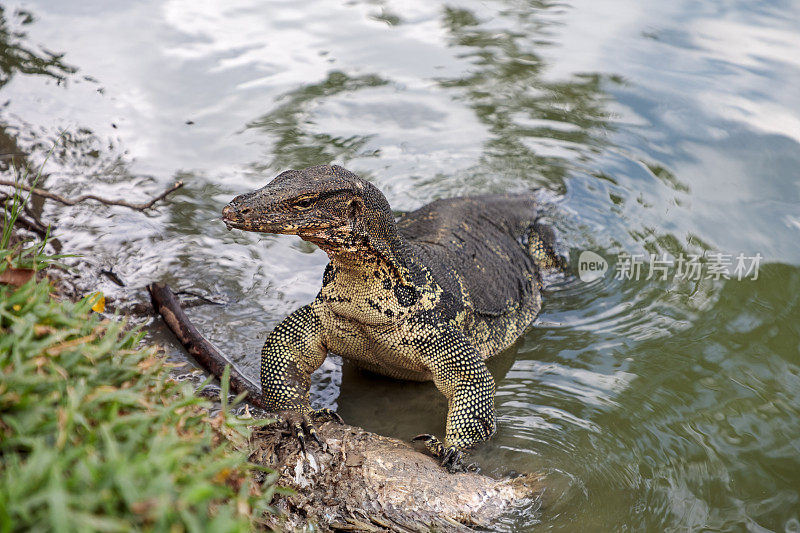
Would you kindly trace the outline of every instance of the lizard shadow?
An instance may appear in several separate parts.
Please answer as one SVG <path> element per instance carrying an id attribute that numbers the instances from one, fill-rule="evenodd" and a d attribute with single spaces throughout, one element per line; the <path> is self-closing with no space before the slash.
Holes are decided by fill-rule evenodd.
<path id="1" fill-rule="evenodd" d="M 347 423 L 359 426 L 371 432 L 408 441 L 417 434 L 425 433 L 444 435 L 447 410 L 447 399 L 438 391 L 432 382 L 416 382 L 393 379 L 361 368 L 349 361 L 343 360 L 342 373 L 337 411 Z M 495 381 L 499 385 L 513 365 L 521 342 L 518 341 L 508 349 L 486 361 L 487 366 Z"/>

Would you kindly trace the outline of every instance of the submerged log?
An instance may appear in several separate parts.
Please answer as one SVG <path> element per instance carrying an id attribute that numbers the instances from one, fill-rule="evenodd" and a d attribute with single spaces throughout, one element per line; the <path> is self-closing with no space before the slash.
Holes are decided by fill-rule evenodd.
<path id="1" fill-rule="evenodd" d="M 487 528 L 502 515 L 515 507 L 535 502 L 543 488 L 541 475 L 533 474 L 499 480 L 474 472 L 450 474 L 433 458 L 416 450 L 403 441 L 374 434 L 350 425 L 328 422 L 319 426 L 319 434 L 329 448 L 325 452 L 314 443 L 308 443 L 305 452 L 284 424 L 279 422 L 253 431 L 250 441 L 250 461 L 271 468 L 279 473 L 278 485 L 295 490 L 295 495 L 278 495 L 276 505 L 285 512 L 285 522 L 279 526 L 287 530 L 298 530 L 313 523 L 322 531 L 371 531 L 426 532 L 432 529 L 442 531 L 468 531 L 474 528 Z M 188 351 L 209 371 L 219 377 L 228 362 L 191 324 L 171 290 L 163 284 L 153 284 L 148 287 L 155 308 Z M 234 392 L 248 391 L 247 401 L 260 408 L 265 406 L 259 387 L 232 369 L 230 384 Z"/>
<path id="2" fill-rule="evenodd" d="M 279 484 L 294 489 L 297 494 L 278 503 L 287 513 L 286 530 L 297 530 L 310 520 L 324 527 L 336 530 L 377 531 L 383 530 L 428 532 L 432 529 L 443 531 L 469 531 L 472 527 L 487 528 L 500 516 L 514 506 L 533 501 L 543 488 L 539 475 L 529 475 L 500 481 L 477 473 L 449 474 L 436 460 L 415 450 L 408 444 L 396 439 L 383 437 L 353 426 L 327 422 L 318 429 L 328 445 L 327 453 L 311 445 L 305 455 L 289 432 L 274 426 L 255 431 L 251 439 L 251 461 L 277 470 L 280 475 Z"/>

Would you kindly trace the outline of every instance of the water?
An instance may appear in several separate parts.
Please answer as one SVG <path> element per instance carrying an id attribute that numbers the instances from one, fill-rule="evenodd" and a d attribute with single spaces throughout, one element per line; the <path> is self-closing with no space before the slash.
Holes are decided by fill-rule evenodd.
<path id="1" fill-rule="evenodd" d="M 283 169 L 337 161 L 378 184 L 398 212 L 455 194 L 547 188 L 557 204 L 548 215 L 576 269 L 580 252 L 590 249 L 610 261 L 607 275 L 590 283 L 557 280 L 548 287 L 542 314 L 532 331 L 490 365 L 498 383 L 499 433 L 474 455 L 491 472 L 543 470 L 550 474 L 542 508 L 517 510 L 501 526 L 514 531 L 800 530 L 800 91 L 800 7 L 790 2 L 517 2 L 288 2 L 248 0 L 220 3 L 173 0 L 165 2 L 5 2 L 2 17 L 0 138 L 3 153 L 24 152 L 32 163 L 41 162 L 61 130 L 64 140 L 45 166 L 44 184 L 58 192 L 144 198 L 182 178 L 187 186 L 151 213 L 87 204 L 71 209 L 47 203 L 43 217 L 57 225 L 58 247 L 80 254 L 92 268 L 112 268 L 128 285 L 123 289 L 100 277 L 96 287 L 120 299 L 144 300 L 143 285 L 158 279 L 225 303 L 190 310 L 200 329 L 253 377 L 264 335 L 289 312 L 313 298 L 319 285 L 326 255 L 295 238 L 226 232 L 218 212 L 232 196 L 257 187 Z M 410 384 L 364 375 L 332 356 L 314 379 L 313 402 L 337 409 L 351 423 L 401 438 L 443 430 L 444 403 L 430 384 Z M 757 279 L 683 279 L 672 265 L 666 278 L 618 279 L 619 254 L 706 255 L 704 276 L 714 252 L 761 258 Z M 157 322 L 149 331 L 174 359 L 184 356 Z"/>

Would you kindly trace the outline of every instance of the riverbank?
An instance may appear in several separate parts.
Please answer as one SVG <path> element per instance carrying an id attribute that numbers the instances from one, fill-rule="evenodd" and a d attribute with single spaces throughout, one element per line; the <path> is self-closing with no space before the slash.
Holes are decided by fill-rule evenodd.
<path id="1" fill-rule="evenodd" d="M 197 397 L 191 385 L 174 381 L 158 347 L 141 345 L 141 335 L 118 316 L 105 317 L 92 309 L 100 309 L 98 294 L 71 301 L 71 288 L 43 270 L 50 259 L 42 255 L 42 242 L 25 240 L 13 226 L 14 216 L 4 218 L 4 238 L 0 243 L 0 280 L 5 271 L 35 272 L 26 283 L 0 283 L 0 468 L 0 531 L 47 530 L 53 531 L 150 529 L 178 531 L 248 531 L 257 527 L 272 528 L 270 501 L 275 488 L 268 470 L 249 463 L 246 445 L 254 419 L 238 420 L 224 406 L 215 416 L 210 415 L 211 402 Z"/>

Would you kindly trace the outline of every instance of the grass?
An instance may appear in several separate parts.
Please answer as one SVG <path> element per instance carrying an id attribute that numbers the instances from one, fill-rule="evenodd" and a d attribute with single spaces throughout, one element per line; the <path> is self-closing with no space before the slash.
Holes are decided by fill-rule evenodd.
<path id="1" fill-rule="evenodd" d="M 0 235 L 0 274 L 8 268 L 40 269 L 69 255 L 48 255 L 44 253 L 49 236 L 49 226 L 45 236 L 41 243 L 32 243 L 24 241 L 20 243 L 12 244 L 12 235 L 14 234 L 15 224 L 24 207 L 30 199 L 32 193 L 30 192 L 24 197 L 21 189 L 17 188 L 5 202 L 3 212 L 3 226 Z M 32 189 L 38 184 L 44 166 L 58 144 L 54 144 L 36 173 L 30 181 Z M 22 177 L 18 168 L 12 164 L 15 172 L 15 179 L 17 183 L 28 181 L 30 172 L 27 166 L 22 170 Z"/>
<path id="2" fill-rule="evenodd" d="M 124 531 L 135 530 L 176 531 L 247 531 L 262 523 L 275 490 L 273 473 L 255 475 L 260 468 L 247 462 L 245 447 L 250 426 L 267 421 L 238 420 L 230 414 L 227 402 L 217 416 L 209 416 L 210 403 L 197 397 L 190 385 L 176 383 L 169 377 L 169 369 L 154 347 L 140 347 L 141 334 L 126 328 L 123 321 L 104 319 L 91 311 L 93 300 L 90 296 L 76 303 L 54 299 L 48 281 L 33 279 L 17 289 L 0 283 L 0 533 L 15 531 Z M 19 259 L 42 266 L 44 245 L 27 243 L 8 249 L 7 225 L 25 202 L 14 198 L 5 216 L 0 249 L 0 269 L 19 266 Z"/>

